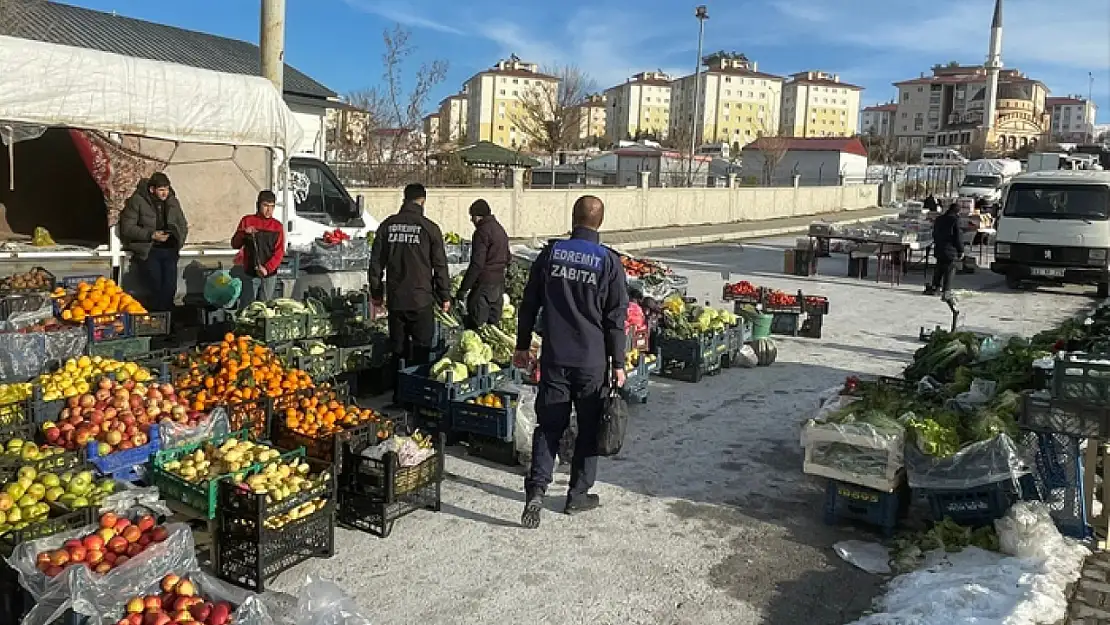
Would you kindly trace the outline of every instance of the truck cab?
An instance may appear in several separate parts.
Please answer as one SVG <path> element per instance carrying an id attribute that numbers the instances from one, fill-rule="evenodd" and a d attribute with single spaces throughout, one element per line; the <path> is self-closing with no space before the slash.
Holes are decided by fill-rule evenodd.
<path id="1" fill-rule="evenodd" d="M 1002 209 L 996 226 L 995 261 L 991 263 L 991 270 L 1006 277 L 1007 287 L 1016 288 L 1038 284 L 1080 284 L 1097 286 L 1099 298 L 1110 296 L 1110 173 L 1099 171 L 1061 171 L 1035 171 L 1015 177 L 1005 190 Z"/>
<path id="2" fill-rule="evenodd" d="M 378 223 L 364 208 L 361 196 L 353 198 L 326 163 L 311 156 L 298 155 L 290 158 L 287 205 L 294 209 L 286 212 L 287 243 L 291 248 L 303 250 L 309 248 L 314 240 L 330 230 L 341 229 L 352 237 L 362 237 L 377 230 Z"/>
<path id="3" fill-rule="evenodd" d="M 966 167 L 965 176 L 958 190 L 960 196 L 986 200 L 992 203 L 1000 201 L 1003 187 L 1013 176 L 1021 173 L 1021 165 L 1019 161 L 1008 159 L 980 159 L 968 163 Z"/>

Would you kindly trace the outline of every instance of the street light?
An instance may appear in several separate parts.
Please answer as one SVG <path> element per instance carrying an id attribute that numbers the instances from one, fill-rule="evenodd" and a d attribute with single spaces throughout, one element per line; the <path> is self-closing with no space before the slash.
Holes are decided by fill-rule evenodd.
<path id="1" fill-rule="evenodd" d="M 694 180 L 693 175 L 694 162 L 697 140 L 697 130 L 700 101 L 700 80 L 702 61 L 704 30 L 704 23 L 709 17 L 706 5 L 698 5 L 695 11 L 695 16 L 699 23 L 699 30 L 695 73 L 693 118 L 691 124 L 690 153 L 690 159 L 688 169 L 688 185 L 692 188 Z"/>

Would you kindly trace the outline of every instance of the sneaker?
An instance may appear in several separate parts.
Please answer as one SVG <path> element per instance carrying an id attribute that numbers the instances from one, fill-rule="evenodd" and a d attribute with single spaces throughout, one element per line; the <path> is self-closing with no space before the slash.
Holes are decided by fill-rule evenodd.
<path id="1" fill-rule="evenodd" d="M 568 495 L 564 511 L 564 513 L 570 515 L 582 512 L 593 510 L 600 506 L 600 500 L 598 495 L 594 494 L 587 494 L 583 496 L 572 496 Z"/>
<path id="2" fill-rule="evenodd" d="M 543 508 L 543 494 L 535 494 L 528 497 L 524 510 L 521 517 L 521 526 L 527 529 L 537 529 L 540 525 L 541 515 Z"/>

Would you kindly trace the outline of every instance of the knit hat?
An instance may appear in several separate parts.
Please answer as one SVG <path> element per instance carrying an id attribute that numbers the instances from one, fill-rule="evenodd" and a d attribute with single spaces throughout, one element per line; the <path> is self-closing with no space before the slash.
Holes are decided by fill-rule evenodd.
<path id="1" fill-rule="evenodd" d="M 487 202 L 483 199 L 479 199 L 472 203 L 469 208 L 469 215 L 473 217 L 484 217 L 491 216 L 492 212 Z"/>

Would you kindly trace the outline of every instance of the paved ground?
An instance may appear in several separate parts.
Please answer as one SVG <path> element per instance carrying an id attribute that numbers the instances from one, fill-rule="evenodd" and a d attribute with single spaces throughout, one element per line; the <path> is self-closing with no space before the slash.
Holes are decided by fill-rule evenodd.
<path id="1" fill-rule="evenodd" d="M 1084 565 L 1080 578 L 1075 587 L 1066 624 L 1071 625 L 1110 625 L 1110 552 L 1098 552 L 1088 557 Z"/>
<path id="2" fill-rule="evenodd" d="M 919 295 L 921 275 L 910 276 L 902 287 L 847 279 L 844 257 L 822 260 L 820 276 L 796 279 L 781 275 L 783 249 L 792 239 L 665 250 L 651 254 L 691 277 L 691 294 L 716 303 L 724 274 L 779 288 L 829 296 L 833 307 L 822 340 L 781 339 L 779 362 L 768 368 L 726 371 L 697 385 L 653 379 L 650 402 L 639 410 L 625 452 L 601 466 L 603 510 L 573 519 L 549 511 L 540 530 L 532 532 L 517 527 L 522 501 L 520 473 L 460 456 L 449 457 L 442 513 L 419 512 L 398 522 L 392 537 L 382 540 L 339 529 L 335 558 L 305 563 L 279 577 L 273 588 L 294 593 L 308 572 L 335 578 L 365 609 L 376 625 L 407 625 L 414 622 L 477 624 L 528 623 L 795 625 L 840 625 L 862 614 L 879 591 L 882 580 L 843 564 L 829 548 L 836 540 L 873 536 L 864 530 L 826 527 L 822 522 L 823 487 L 800 473 L 799 424 L 815 406 L 816 395 L 853 373 L 898 374 L 916 348 L 919 326 L 948 325 L 949 311 L 939 301 Z M 1091 303 L 1089 296 L 1076 291 L 1007 292 L 996 275 L 959 276 L 959 286 L 980 290 L 963 301 L 968 327 L 1028 335 Z M 567 484 L 563 473 L 551 491 L 558 494 Z"/>

